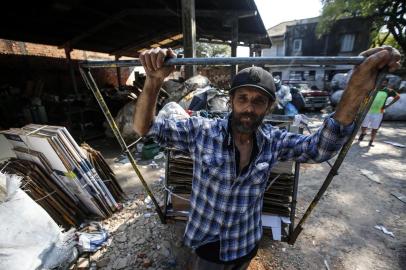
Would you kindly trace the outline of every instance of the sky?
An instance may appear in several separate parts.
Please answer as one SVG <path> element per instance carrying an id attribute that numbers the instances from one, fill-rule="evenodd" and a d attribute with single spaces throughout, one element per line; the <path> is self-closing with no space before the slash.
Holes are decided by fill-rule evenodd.
<path id="1" fill-rule="evenodd" d="M 266 29 L 285 21 L 315 17 L 319 15 L 322 7 L 321 0 L 255 0 L 258 10 L 264 23 Z"/>
<path id="2" fill-rule="evenodd" d="M 282 22 L 293 20 L 300 19 L 315 17 L 319 15 L 322 7 L 321 0 L 255 0 L 258 10 L 263 21 L 266 29 L 268 29 Z M 239 47 L 237 51 L 237 56 L 249 56 L 249 49 L 246 47 Z"/>

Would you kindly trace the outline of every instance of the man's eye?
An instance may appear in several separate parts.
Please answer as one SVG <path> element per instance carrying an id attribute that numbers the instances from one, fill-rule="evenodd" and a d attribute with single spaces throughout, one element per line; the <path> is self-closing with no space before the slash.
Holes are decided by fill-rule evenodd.
<path id="1" fill-rule="evenodd" d="M 253 102 L 257 105 L 258 105 L 262 106 L 266 104 L 266 101 L 264 100 L 256 100 Z"/>

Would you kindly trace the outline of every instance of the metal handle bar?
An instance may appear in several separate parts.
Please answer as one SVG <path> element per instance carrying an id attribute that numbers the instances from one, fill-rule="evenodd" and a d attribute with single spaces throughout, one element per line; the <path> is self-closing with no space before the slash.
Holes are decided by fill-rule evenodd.
<path id="1" fill-rule="evenodd" d="M 325 57 L 319 56 L 289 56 L 287 57 L 230 57 L 208 58 L 168 58 L 163 64 L 167 66 L 178 65 L 236 65 L 240 64 L 255 65 L 263 65 L 267 64 L 272 65 L 289 65 L 287 66 L 296 65 L 358 65 L 364 61 L 365 57 L 361 56 L 339 57 L 341 56 L 329 56 Z M 138 58 L 133 60 L 100 61 L 84 61 L 79 64 L 83 68 L 129 67 L 138 66 L 143 66 Z"/>

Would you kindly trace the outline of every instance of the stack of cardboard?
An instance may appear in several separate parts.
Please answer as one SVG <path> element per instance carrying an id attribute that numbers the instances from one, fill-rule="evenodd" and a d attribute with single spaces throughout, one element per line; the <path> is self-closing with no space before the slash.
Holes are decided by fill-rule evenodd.
<path id="1" fill-rule="evenodd" d="M 4 172 L 8 174 L 19 175 L 22 179 L 22 184 L 23 190 L 49 214 L 57 224 L 61 225 L 67 229 L 71 227 L 80 225 L 85 219 L 87 210 L 80 204 L 78 204 L 59 187 L 55 178 L 45 166 L 45 168 L 32 161 L 12 158 L 6 162 L 7 166 L 4 168 Z M 44 164 L 46 162 L 42 161 L 40 162 Z"/>
<path id="2" fill-rule="evenodd" d="M 56 189 L 60 190 L 75 205 L 77 210 L 82 212 L 89 218 L 95 218 L 102 219 L 109 216 L 120 207 L 118 200 L 122 194 L 121 189 L 114 192 L 116 196 L 113 196 L 111 192 L 99 175 L 85 153 L 78 145 L 68 132 L 66 128 L 57 126 L 44 126 L 31 124 L 19 129 L 13 129 L 1 131 L 0 134 L 7 139 L 9 149 L 14 152 L 15 156 L 19 159 L 33 162 L 40 167 L 42 171 L 48 178 L 47 182 L 51 182 L 55 184 L 54 188 L 47 190 L 44 196 L 51 197 Z M 19 174 L 30 178 L 30 172 L 29 168 L 25 172 L 22 168 Z M 5 169 L 15 162 L 11 159 Z M 27 169 L 31 166 L 26 163 Z M 44 199 L 41 197 L 34 200 Z M 44 184 L 43 188 L 49 184 Z"/>
<path id="3" fill-rule="evenodd" d="M 118 182 L 113 171 L 107 163 L 102 154 L 91 147 L 88 144 L 84 143 L 80 146 L 88 158 L 91 164 L 95 169 L 97 173 L 103 181 L 113 196 L 116 201 L 122 201 L 126 198 L 124 192 Z"/>

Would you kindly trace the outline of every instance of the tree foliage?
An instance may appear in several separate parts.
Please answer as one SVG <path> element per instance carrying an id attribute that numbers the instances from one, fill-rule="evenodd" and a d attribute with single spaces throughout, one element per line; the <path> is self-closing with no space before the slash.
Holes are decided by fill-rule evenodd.
<path id="1" fill-rule="evenodd" d="M 196 42 L 196 53 L 197 57 L 223 57 L 230 56 L 231 54 L 231 48 L 229 45 L 223 44 L 216 44 L 200 42 Z"/>
<path id="2" fill-rule="evenodd" d="M 395 42 L 400 49 L 406 53 L 406 0 L 322 0 L 323 5 L 322 14 L 317 29 L 319 35 L 327 33 L 336 20 L 351 17 L 362 17 L 371 18 L 372 26 L 371 32 L 372 42 L 371 46 L 379 46 L 391 42 Z"/>

